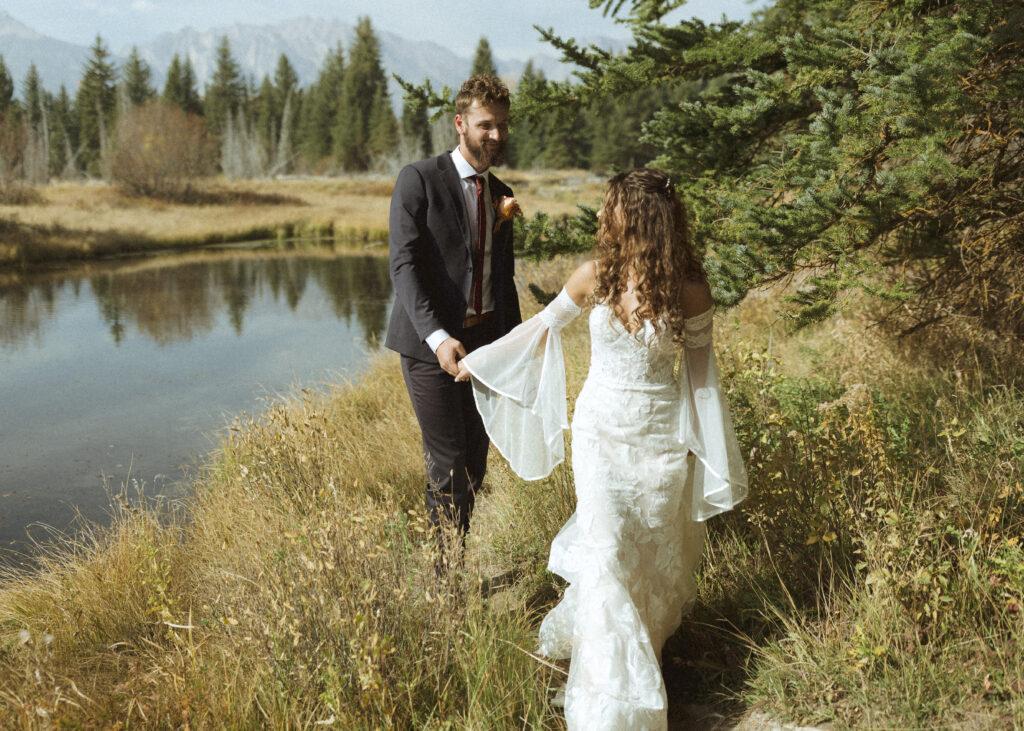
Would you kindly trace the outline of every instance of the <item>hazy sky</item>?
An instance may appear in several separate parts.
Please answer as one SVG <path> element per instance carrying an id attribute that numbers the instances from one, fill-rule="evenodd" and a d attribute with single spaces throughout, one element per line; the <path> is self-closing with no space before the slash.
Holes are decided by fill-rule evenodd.
<path id="1" fill-rule="evenodd" d="M 590 10 L 585 0 L 375 0 L 0 0 L 0 9 L 42 34 L 78 44 L 90 45 L 98 32 L 116 53 L 130 45 L 148 41 L 163 32 L 175 31 L 187 26 L 202 30 L 239 23 L 262 24 L 306 16 L 354 21 L 361 15 L 369 15 L 375 28 L 391 31 L 409 38 L 435 41 L 462 55 L 471 54 L 481 36 L 486 36 L 498 56 L 523 57 L 543 49 L 532 26 L 553 27 L 561 36 L 581 38 L 597 35 L 628 37 L 626 30 L 597 10 Z M 747 18 L 754 9 L 770 4 L 770 0 L 692 0 L 677 14 L 698 17 L 706 21 L 719 21 L 723 13 L 733 19 Z"/>

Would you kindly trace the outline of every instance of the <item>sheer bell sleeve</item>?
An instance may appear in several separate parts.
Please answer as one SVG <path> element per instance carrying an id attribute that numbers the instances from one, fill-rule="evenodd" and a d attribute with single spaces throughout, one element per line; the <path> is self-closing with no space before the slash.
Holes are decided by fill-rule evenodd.
<path id="1" fill-rule="evenodd" d="M 736 506 L 747 494 L 747 476 L 733 427 L 728 405 L 721 387 L 720 378 L 712 343 L 712 309 L 684 321 L 684 351 L 679 380 L 681 406 L 680 411 L 679 439 L 687 449 L 696 455 L 692 515 L 695 520 L 702 521 Z"/>
<path id="2" fill-rule="evenodd" d="M 543 310 L 498 340 L 474 351 L 462 359 L 471 375 L 474 398 L 488 435 L 515 472 L 525 480 L 545 478 L 564 458 L 563 429 L 569 429 L 566 404 L 566 382 L 560 332 L 581 310 L 563 288 L 557 297 Z"/>

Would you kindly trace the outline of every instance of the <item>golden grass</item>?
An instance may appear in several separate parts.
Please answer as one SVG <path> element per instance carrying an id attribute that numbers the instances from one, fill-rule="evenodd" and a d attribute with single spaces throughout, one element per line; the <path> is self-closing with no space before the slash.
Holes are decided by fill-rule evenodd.
<path id="1" fill-rule="evenodd" d="M 211 243 L 276 239 L 309 238 L 325 240 L 386 241 L 390 200 L 394 180 L 388 177 L 366 175 L 339 178 L 250 181 L 215 180 L 203 185 L 196 193 L 200 203 L 184 204 L 128 196 L 115 187 L 94 183 L 60 183 L 38 188 L 31 204 L 0 206 L 0 265 L 92 257 L 129 252 L 204 245 Z M 541 209 L 555 216 L 575 212 L 576 202 L 593 204 L 601 194 L 603 182 L 581 172 L 523 173 L 508 171 L 527 216 Z"/>

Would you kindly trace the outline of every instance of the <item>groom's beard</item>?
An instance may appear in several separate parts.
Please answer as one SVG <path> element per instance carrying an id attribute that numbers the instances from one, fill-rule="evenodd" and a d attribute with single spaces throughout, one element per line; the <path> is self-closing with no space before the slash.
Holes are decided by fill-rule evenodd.
<path id="1" fill-rule="evenodd" d="M 486 169 L 493 166 L 500 166 L 505 163 L 506 142 L 503 140 L 496 143 L 486 143 L 477 144 L 467 137 L 466 140 L 467 149 Z"/>

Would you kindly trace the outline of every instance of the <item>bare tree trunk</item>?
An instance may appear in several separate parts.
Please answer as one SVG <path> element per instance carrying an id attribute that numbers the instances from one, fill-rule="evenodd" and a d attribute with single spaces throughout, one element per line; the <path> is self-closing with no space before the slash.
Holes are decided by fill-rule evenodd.
<path id="1" fill-rule="evenodd" d="M 281 127 L 276 149 L 271 157 L 274 161 L 268 174 L 272 177 L 289 171 L 293 158 L 290 130 L 292 122 L 292 95 L 289 91 L 282 115 Z"/>
<path id="2" fill-rule="evenodd" d="M 227 117 L 222 139 L 222 153 L 221 166 L 224 174 L 230 178 L 261 178 L 266 176 L 267 160 L 258 135 L 251 130 L 243 112 L 239 110 L 236 115 Z"/>
<path id="3" fill-rule="evenodd" d="M 26 182 L 32 185 L 43 185 L 49 180 L 49 162 L 50 154 L 48 114 L 45 106 L 40 102 L 41 119 L 38 128 L 26 120 L 26 128 L 24 158 L 24 175 Z M 30 114 L 27 119 L 32 119 Z"/>

